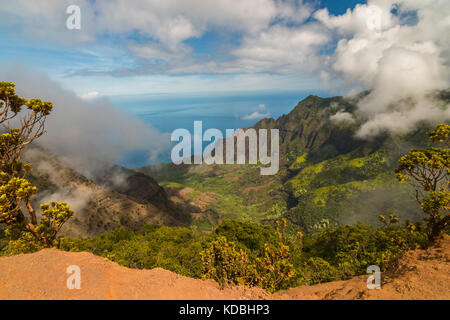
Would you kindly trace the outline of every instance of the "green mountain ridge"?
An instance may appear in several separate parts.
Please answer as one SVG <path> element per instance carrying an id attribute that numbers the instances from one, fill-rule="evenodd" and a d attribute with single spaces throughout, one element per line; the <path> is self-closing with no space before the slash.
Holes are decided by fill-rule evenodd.
<path id="1" fill-rule="evenodd" d="M 364 92 L 353 98 L 338 97 L 324 98 L 311 95 L 299 102 L 291 112 L 276 119 L 266 118 L 259 121 L 251 128 L 260 129 L 271 129 L 276 128 L 280 130 L 280 170 L 275 176 L 260 176 L 259 165 L 176 165 L 171 164 L 146 167 L 138 170 L 155 178 L 163 187 L 181 190 L 187 188 L 192 189 L 199 194 L 208 194 L 214 199 L 189 223 L 203 230 L 209 230 L 224 219 L 238 219 L 266 223 L 270 223 L 282 217 L 287 218 L 291 225 L 308 232 L 317 231 L 327 227 L 349 223 L 364 222 L 374 225 L 378 224 L 378 215 L 394 213 L 402 219 L 420 220 L 420 209 L 411 197 L 410 186 L 399 184 L 393 172 L 399 157 L 412 147 L 425 147 L 430 145 L 425 133 L 432 126 L 422 123 L 414 131 L 403 135 L 384 133 L 369 140 L 358 139 L 355 134 L 362 121 L 357 115 L 357 101 L 368 93 Z M 352 113 L 357 121 L 351 122 L 335 123 L 329 118 L 340 111 Z M 438 95 L 441 100 L 449 100 L 445 92 Z"/>

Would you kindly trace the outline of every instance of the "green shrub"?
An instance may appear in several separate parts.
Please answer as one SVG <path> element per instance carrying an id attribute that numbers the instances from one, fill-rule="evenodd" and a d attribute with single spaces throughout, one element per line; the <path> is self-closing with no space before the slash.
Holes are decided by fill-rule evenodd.
<path id="1" fill-rule="evenodd" d="M 286 235 L 286 221 L 283 219 L 281 226 L 277 223 L 275 228 L 248 222 L 225 220 L 211 235 L 179 227 L 171 227 L 145 226 L 138 231 L 130 231 L 123 228 L 88 239 L 63 238 L 59 240 L 59 248 L 68 251 L 87 251 L 110 259 L 122 265 L 132 268 L 147 269 L 159 267 L 190 277 L 215 279 L 222 287 L 228 284 L 238 284 L 261 287 L 271 292 L 304 284 L 312 284 L 345 279 L 366 273 L 366 268 L 370 265 L 378 265 L 384 272 L 391 261 L 399 256 L 406 250 L 424 247 L 428 244 L 427 236 L 420 224 L 412 224 L 400 225 L 393 216 L 392 222 L 377 229 L 363 224 L 349 226 L 329 227 L 319 232 L 305 235 L 299 232 L 296 238 Z"/>

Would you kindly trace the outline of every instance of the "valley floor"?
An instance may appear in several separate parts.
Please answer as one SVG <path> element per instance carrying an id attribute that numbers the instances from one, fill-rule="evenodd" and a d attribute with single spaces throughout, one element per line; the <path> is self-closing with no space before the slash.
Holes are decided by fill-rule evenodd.
<path id="1" fill-rule="evenodd" d="M 225 299 L 387 299 L 450 299 L 450 237 L 446 236 L 439 244 L 426 250 L 416 250 L 407 252 L 394 267 L 382 275 L 382 286 L 380 290 L 368 290 L 366 286 L 367 276 L 361 276 L 345 281 L 339 281 L 310 286 L 304 286 L 281 291 L 272 295 L 259 288 L 233 287 L 221 290 L 213 280 L 201 280 L 188 278 L 160 268 L 149 270 L 140 270 L 125 268 L 104 258 L 88 253 L 65 252 L 54 249 L 47 249 L 34 253 L 0 258 L 0 299 L 197 299 L 202 300 Z M 81 271 L 81 289 L 68 290 L 66 282 L 69 276 L 66 271 L 70 265 L 79 266 Z"/>

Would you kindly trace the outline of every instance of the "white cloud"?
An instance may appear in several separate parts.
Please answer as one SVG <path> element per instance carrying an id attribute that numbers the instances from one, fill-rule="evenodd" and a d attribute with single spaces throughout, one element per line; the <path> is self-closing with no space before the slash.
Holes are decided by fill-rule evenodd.
<path id="1" fill-rule="evenodd" d="M 243 71 L 250 72 L 262 72 L 291 73 L 317 70 L 320 66 L 322 62 L 318 50 L 325 44 L 331 40 L 328 35 L 319 25 L 313 24 L 308 24 L 297 28 L 291 28 L 286 26 L 278 25 L 273 26 L 267 30 L 262 32 L 255 36 L 251 35 L 244 38 L 240 47 L 232 52 Z"/>
<path id="2" fill-rule="evenodd" d="M 83 99 L 84 99 L 88 100 L 98 98 L 102 96 L 100 92 L 96 91 L 90 91 L 92 92 L 88 92 L 79 96 Z"/>
<path id="3" fill-rule="evenodd" d="M 391 15 L 390 10 L 392 5 L 392 1 L 371 1 L 367 4 L 357 4 L 353 10 L 348 8 L 345 14 L 336 16 L 330 15 L 327 8 L 319 10 L 314 13 L 314 17 L 330 29 L 334 29 L 342 35 L 352 35 L 355 33 L 363 32 L 361 33 L 386 30 L 398 22 L 395 16 Z"/>
<path id="4" fill-rule="evenodd" d="M 330 57 L 328 72 L 345 79 L 348 84 L 364 87 L 371 90 L 370 94 L 360 101 L 359 110 L 368 120 L 357 133 L 361 137 L 366 137 L 387 130 L 398 132 L 404 132 L 410 129 L 419 121 L 435 121 L 448 119 L 448 105 L 439 106 L 427 96 L 431 91 L 447 88 L 449 77 L 449 45 L 448 34 L 450 34 L 450 2 L 438 0 L 434 1 L 396 0 L 369 0 L 366 5 L 358 5 L 341 16 L 332 16 L 325 10 L 318 11 L 313 15 L 332 31 L 339 40 L 336 50 Z M 415 15 L 417 21 L 405 23 L 405 16 Z M 398 16 L 392 13 L 393 8 L 397 8 Z"/>
<path id="5" fill-rule="evenodd" d="M 139 149 L 148 151 L 150 160 L 155 160 L 160 153 L 168 150 L 170 143 L 170 136 L 159 132 L 155 129 L 132 116 L 123 113 L 111 105 L 106 98 L 92 100 L 84 100 L 72 92 L 64 89 L 43 74 L 35 72 L 20 65 L 13 65 L 0 67 L 0 79 L 16 83 L 16 92 L 27 99 L 38 98 L 53 102 L 53 110 L 46 122 L 46 134 L 39 139 L 39 143 L 52 153 L 57 155 L 71 167 L 84 174 L 91 176 L 105 169 L 121 160 L 125 154 Z"/>
<path id="6" fill-rule="evenodd" d="M 18 33 L 22 32 L 34 39 L 54 40 L 71 45 L 87 42 L 101 41 L 104 34 L 125 38 L 131 33 L 140 35 L 143 41 L 128 43 L 130 55 L 149 61 L 150 65 L 139 65 L 131 70 L 117 70 L 116 75 L 127 75 L 131 73 L 227 73 L 250 72 L 292 72 L 287 65 L 293 66 L 297 62 L 301 66 L 310 65 L 305 61 L 313 58 L 314 47 L 325 41 L 324 36 L 312 28 L 296 28 L 310 16 L 312 9 L 301 0 L 163 0 L 123 0 L 101 1 L 75 0 L 71 1 L 51 0 L 32 2 L 25 0 L 9 1 L 0 8 L 0 24 L 20 24 L 20 28 L 11 29 Z M 196 59 L 190 55 L 192 49 L 183 42 L 188 39 L 201 37 L 205 32 L 215 30 L 242 35 L 244 44 L 235 49 L 229 49 L 229 54 L 233 61 L 210 61 L 203 59 Z M 81 11 L 81 30 L 71 31 L 64 26 L 67 16 L 65 9 L 70 4 L 80 5 Z M 167 66 L 151 64 L 152 60 L 163 60 Z M 277 62 L 277 58 L 285 61 L 283 63 Z"/>
<path id="7" fill-rule="evenodd" d="M 18 18 L 24 31 L 46 39 L 57 39 L 64 42 L 64 38 L 69 41 L 92 41 L 99 35 L 106 33 L 111 34 L 124 34 L 135 31 L 153 38 L 170 48 L 177 48 L 182 41 L 194 37 L 198 37 L 204 32 L 213 27 L 250 34 L 255 34 L 265 29 L 272 23 L 280 20 L 291 23 L 300 23 L 310 16 L 311 8 L 298 0 L 248 0 L 244 1 L 238 0 L 126 0 L 97 1 L 81 0 L 45 0 L 37 2 L 25 0 L 17 0 L 2 4 L 2 17 L 6 16 L 2 23 L 11 23 Z M 72 32 L 65 29 L 65 22 L 67 18 L 66 7 L 73 4 L 80 6 L 81 10 L 82 23 L 80 32 Z"/>
<path id="8" fill-rule="evenodd" d="M 247 120 L 253 120 L 257 119 L 266 118 L 270 116 L 270 113 L 261 113 L 257 111 L 254 112 L 248 115 L 243 116 L 242 119 Z"/>
<path id="9" fill-rule="evenodd" d="M 450 54 L 450 0 L 368 0 L 368 4 L 360 4 L 341 15 L 334 16 L 325 9 L 314 11 L 301 0 L 147 0 L 143 1 L 129 0 L 95 1 L 83 0 L 64 1 L 56 0 L 37 1 L 18 0 L 3 3 L 0 12 L 0 25 L 20 24 L 20 28 L 9 28 L 15 32 L 24 32 L 34 39 L 54 40 L 71 45 L 83 42 L 103 41 L 104 34 L 120 39 L 136 62 L 92 74 L 126 76 L 130 79 L 115 83 L 118 92 L 126 82 L 129 90 L 151 90 L 151 86 L 167 88 L 173 84 L 178 85 L 179 80 L 169 79 L 162 86 L 155 80 L 133 78 L 129 75 L 170 74 L 248 74 L 248 78 L 239 77 L 210 84 L 202 80 L 195 83 L 195 88 L 224 88 L 241 91 L 243 87 L 261 89 L 261 82 L 276 74 L 301 75 L 318 75 L 330 85 L 334 79 L 342 79 L 346 89 L 370 89 L 371 93 L 359 103 L 359 111 L 369 121 L 360 128 L 359 136 L 364 137 L 384 130 L 403 131 L 420 121 L 448 118 L 448 106 L 436 106 L 427 96 L 430 91 L 448 87 Z M 185 40 L 200 37 L 210 31 L 238 35 L 237 41 L 224 50 L 225 59 L 207 55 L 196 56 Z M 65 8 L 70 4 L 80 4 L 82 15 L 82 26 L 79 32 L 68 31 L 65 27 Z M 128 34 L 139 34 L 139 41 L 129 41 Z M 304 81 L 290 85 L 305 88 Z M 109 88 L 95 88 L 105 94 Z M 265 115 L 262 109 L 253 116 Z M 415 103 L 405 102 L 408 97 Z M 188 83 L 191 77 L 182 79 Z M 313 14 L 314 19 L 306 20 Z"/>
<path id="10" fill-rule="evenodd" d="M 354 123 L 355 121 L 352 114 L 347 112 L 340 111 L 330 117 L 330 119 L 332 122 L 339 123 Z"/>

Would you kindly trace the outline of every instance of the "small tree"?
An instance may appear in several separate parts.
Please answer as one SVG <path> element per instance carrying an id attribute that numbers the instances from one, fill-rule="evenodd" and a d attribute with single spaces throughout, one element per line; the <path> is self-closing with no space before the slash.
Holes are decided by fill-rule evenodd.
<path id="1" fill-rule="evenodd" d="M 41 205 L 42 210 L 40 220 L 31 202 L 32 198 L 37 193 L 37 188 L 30 183 L 26 178 L 31 169 L 31 164 L 22 162 L 21 157 L 22 150 L 45 133 L 45 120 L 52 110 L 52 103 L 36 99 L 27 100 L 15 94 L 15 84 L 10 82 L 0 82 L 0 128 L 1 132 L 0 139 L 0 225 L 6 226 L 5 232 L 11 239 L 10 245 L 20 252 L 32 251 L 44 247 L 51 247 L 60 229 L 69 218 L 73 216 L 73 212 L 66 203 L 59 203 L 53 202 Z"/>
<path id="2" fill-rule="evenodd" d="M 414 197 L 428 217 L 425 218 L 428 236 L 431 241 L 437 238 L 445 228 L 449 225 L 450 219 L 448 212 L 450 205 L 449 179 L 450 175 L 450 148 L 428 148 L 423 150 L 413 149 L 399 160 L 397 169 L 395 170 L 398 180 L 403 183 L 408 180 L 414 186 L 416 190 Z M 450 143 L 449 139 L 450 125 L 441 124 L 434 130 L 427 133 L 433 142 L 442 142 L 448 147 Z"/>
<path id="3" fill-rule="evenodd" d="M 276 230 L 278 237 L 278 241 L 271 243 L 265 243 L 263 256 L 256 259 L 256 267 L 260 276 L 260 286 L 269 291 L 270 292 L 274 292 L 282 288 L 294 275 L 294 267 L 291 262 L 292 254 L 290 250 L 288 239 L 285 232 L 287 223 L 286 219 L 281 219 L 281 231 L 279 221 L 276 221 Z M 298 235 L 301 241 L 302 237 L 300 232 Z"/>
<path id="4" fill-rule="evenodd" d="M 246 251 L 242 249 L 237 249 L 234 242 L 229 242 L 225 236 L 219 236 L 216 240 L 211 242 L 208 248 L 201 252 L 200 254 L 203 265 L 203 278 L 211 278 L 218 282 L 223 287 L 230 284 L 236 284 L 253 286 L 257 284 L 257 279 L 256 268 L 249 258 Z"/>

